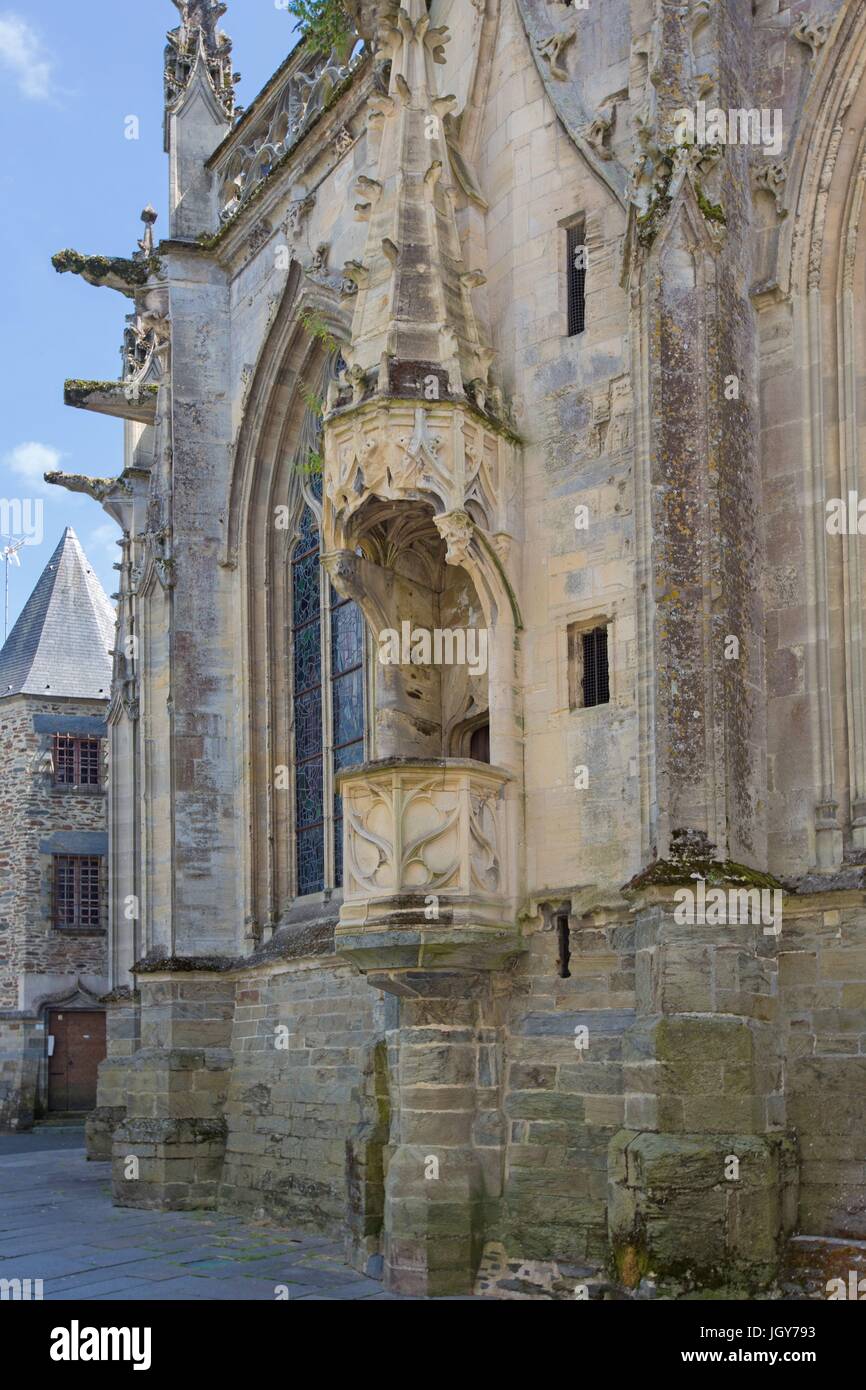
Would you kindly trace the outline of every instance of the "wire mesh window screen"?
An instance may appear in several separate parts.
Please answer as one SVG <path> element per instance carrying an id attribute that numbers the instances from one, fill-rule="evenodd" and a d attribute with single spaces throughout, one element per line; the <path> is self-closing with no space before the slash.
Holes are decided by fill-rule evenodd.
<path id="1" fill-rule="evenodd" d="M 582 634 L 583 654 L 583 706 L 586 708 L 610 702 L 609 688 L 608 627 L 597 627 Z"/>
<path id="2" fill-rule="evenodd" d="M 583 221 L 566 228 L 567 248 L 568 325 L 568 335 L 573 336 L 584 333 L 586 325 L 586 293 L 587 249 L 585 243 L 585 227 Z"/>

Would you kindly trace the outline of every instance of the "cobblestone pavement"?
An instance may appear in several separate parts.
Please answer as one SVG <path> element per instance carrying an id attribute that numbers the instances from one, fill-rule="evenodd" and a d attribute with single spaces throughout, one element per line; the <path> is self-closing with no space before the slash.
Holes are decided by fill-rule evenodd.
<path id="1" fill-rule="evenodd" d="M 361 1276 L 344 1263 L 340 1242 L 214 1212 L 146 1212 L 113 1207 L 110 1195 L 110 1165 L 85 1161 L 82 1131 L 43 1128 L 31 1134 L 5 1137 L 0 1148 L 0 1279 L 43 1279 L 44 1300 L 224 1300 L 228 1301 L 275 1300 L 279 1286 L 287 1286 L 290 1300 L 395 1300 L 377 1281 Z"/>

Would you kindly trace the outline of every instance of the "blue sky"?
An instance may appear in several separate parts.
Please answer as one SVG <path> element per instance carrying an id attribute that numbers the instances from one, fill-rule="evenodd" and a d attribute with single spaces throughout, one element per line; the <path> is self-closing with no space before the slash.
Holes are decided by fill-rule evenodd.
<path id="1" fill-rule="evenodd" d="M 42 472 L 54 468 L 101 477 L 116 475 L 122 466 L 122 422 L 63 406 L 64 379 L 116 379 L 119 375 L 122 332 L 130 303 L 112 290 L 93 288 L 71 275 L 58 276 L 51 264 L 52 254 L 68 246 L 90 254 L 131 255 L 141 234 L 140 211 L 150 201 L 160 214 L 154 234 L 167 236 L 166 201 L 168 170 L 162 147 L 163 57 L 166 31 L 179 23 L 172 0 L 38 0 L 0 0 L 0 82 L 2 89 L 3 160 L 0 166 L 0 249 L 3 270 L 0 315 L 3 349 L 3 407 L 0 413 L 0 500 L 30 503 L 23 520 L 38 518 L 34 503 L 42 501 L 43 541 L 21 549 L 21 566 L 9 569 L 10 629 L 67 524 L 74 527 L 108 594 L 116 588 L 117 529 L 93 500 L 42 484 Z M 293 21 L 276 0 L 231 0 L 222 26 L 234 41 L 235 70 L 241 73 L 238 101 L 247 106 L 294 45 Z M 130 114 L 139 118 L 140 139 L 124 138 Z M 0 528 L 12 523 L 15 514 L 2 509 Z M 3 636 L 2 596 L 0 592 L 0 643 Z"/>

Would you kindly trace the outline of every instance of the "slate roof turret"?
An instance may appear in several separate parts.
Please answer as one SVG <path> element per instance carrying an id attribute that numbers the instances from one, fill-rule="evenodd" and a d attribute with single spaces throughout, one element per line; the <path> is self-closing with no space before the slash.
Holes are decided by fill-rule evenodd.
<path id="1" fill-rule="evenodd" d="M 115 624 L 115 611 L 92 569 L 73 529 L 68 526 L 0 652 L 0 698 L 21 694 L 55 698 L 108 699 L 110 695 Z"/>

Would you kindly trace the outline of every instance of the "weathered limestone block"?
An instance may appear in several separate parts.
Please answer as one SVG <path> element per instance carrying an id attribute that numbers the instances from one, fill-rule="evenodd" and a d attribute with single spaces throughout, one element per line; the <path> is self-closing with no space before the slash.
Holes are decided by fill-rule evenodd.
<path id="1" fill-rule="evenodd" d="M 115 1132 L 112 1145 L 114 1198 L 118 1205 L 160 1209 L 185 1209 L 216 1206 L 225 1152 L 226 1130 L 225 1107 L 232 1062 L 231 1039 L 235 986 L 233 979 L 201 972 L 173 975 L 166 973 L 140 976 L 142 1007 L 142 1046 L 128 1065 L 128 1115 Z"/>
<path id="2" fill-rule="evenodd" d="M 643 1275 L 694 1280 L 699 1287 L 741 1280 L 750 1288 L 769 1283 L 778 1272 L 783 1241 L 796 1222 L 796 1147 L 784 1131 L 783 1063 L 777 1029 L 777 936 L 759 921 L 676 921 L 662 889 L 649 889 L 636 912 L 636 1020 L 623 1039 L 623 1079 L 626 1127 L 610 1140 L 608 1231 L 619 1274 L 625 1285 L 636 1286 Z"/>
<path id="3" fill-rule="evenodd" d="M 107 1057 L 99 1066 L 96 1108 L 86 1117 L 85 1134 L 88 1161 L 111 1161 L 113 1133 L 127 1117 L 130 1065 L 139 1047 L 140 1035 L 140 999 L 130 989 L 122 988 L 103 999 L 106 1009 Z"/>
<path id="4" fill-rule="evenodd" d="M 770 1283 L 777 1274 L 785 1237 L 793 1231 L 796 1221 L 796 1148 L 787 1136 L 643 1133 L 623 1129 L 612 1139 L 609 1154 L 609 1235 L 617 1274 L 625 1287 L 636 1287 L 642 1277 L 683 1278 L 701 1288 L 737 1283 L 751 1289 Z M 732 1160 L 736 1158 L 738 1177 L 731 1180 Z"/>
<path id="5" fill-rule="evenodd" d="M 384 1268 L 386 1287 L 403 1292 L 437 1297 L 472 1292 L 482 1250 L 486 1205 L 501 1195 L 506 1123 L 500 1109 L 501 1049 L 499 1030 L 494 1025 L 489 979 L 475 973 L 430 970 L 376 974 L 370 981 L 396 994 L 400 1001 L 400 1027 L 389 1033 L 394 1081 L 392 1148 L 385 1181 Z"/>
<path id="6" fill-rule="evenodd" d="M 366 1116 L 347 1136 L 345 1144 L 348 1234 L 346 1244 L 348 1261 L 363 1273 L 381 1278 L 383 1266 L 382 1242 L 385 1216 L 385 1174 L 390 1155 L 389 1143 L 391 1108 L 386 1039 L 378 1037 L 367 1048 L 361 1089 Z"/>
<path id="7" fill-rule="evenodd" d="M 3 1010 L 0 1014 L 0 1131 L 24 1131 L 30 1129 L 34 1123 L 39 1067 L 44 1040 L 39 1018 L 19 1011 Z"/>

